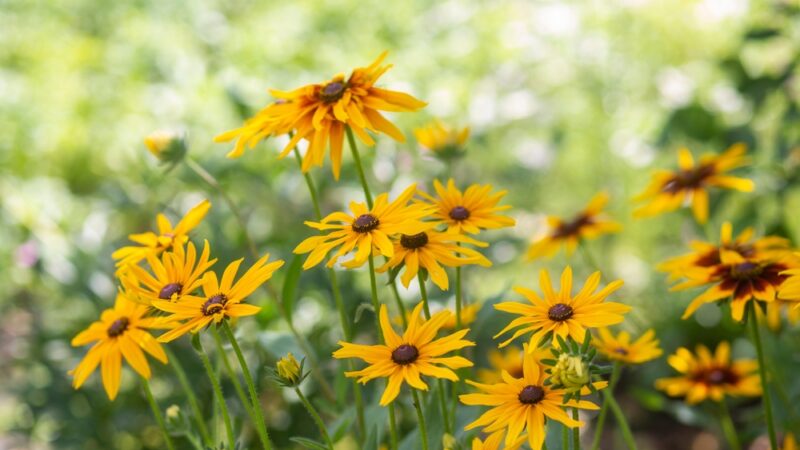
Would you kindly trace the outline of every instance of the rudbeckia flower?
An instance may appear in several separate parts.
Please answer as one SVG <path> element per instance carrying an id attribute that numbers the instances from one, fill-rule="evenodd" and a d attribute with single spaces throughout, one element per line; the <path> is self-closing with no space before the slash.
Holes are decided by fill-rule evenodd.
<path id="1" fill-rule="evenodd" d="M 782 325 L 782 320 L 785 312 L 787 322 L 791 325 L 796 325 L 800 320 L 800 307 L 794 307 L 800 305 L 797 301 L 789 301 L 776 298 L 775 300 L 766 304 L 766 310 L 763 315 L 763 319 L 772 332 L 780 332 Z M 760 309 L 755 310 L 761 319 L 762 313 Z"/>
<path id="2" fill-rule="evenodd" d="M 491 384 L 502 381 L 502 373 L 506 372 L 515 378 L 521 378 L 523 375 L 523 363 L 524 355 L 521 348 L 514 346 L 506 346 L 502 351 L 494 350 L 489 351 L 488 356 L 488 361 L 491 368 L 482 368 L 477 370 L 477 377 L 482 383 Z M 552 359 L 554 356 L 549 347 L 537 347 L 532 350 L 533 358 L 538 364 L 543 359 L 548 358 Z"/>
<path id="3" fill-rule="evenodd" d="M 655 337 L 655 333 L 653 329 L 648 330 L 632 343 L 630 334 L 624 330 L 614 336 L 608 328 L 604 327 L 598 329 L 598 335 L 593 337 L 593 344 L 598 350 L 603 355 L 610 361 L 618 361 L 628 364 L 640 364 L 652 360 L 661 356 L 662 351 L 659 347 L 659 342 Z"/>
<path id="4" fill-rule="evenodd" d="M 697 345 L 695 355 L 685 348 L 680 348 L 668 358 L 668 364 L 681 374 L 677 377 L 663 378 L 656 381 L 656 387 L 671 396 L 685 397 L 686 403 L 695 404 L 710 399 L 717 402 L 722 402 L 725 396 L 746 396 L 755 397 L 763 394 L 760 379 L 757 373 L 758 367 L 756 360 L 746 359 L 731 361 L 730 352 L 730 344 L 726 342 L 720 342 L 713 356 L 708 348 L 702 345 Z"/>
<path id="5" fill-rule="evenodd" d="M 607 193 L 598 193 L 589 203 L 586 208 L 571 219 L 566 220 L 553 216 L 547 218 L 549 230 L 544 236 L 533 243 L 527 251 L 527 258 L 532 259 L 543 257 L 552 257 L 562 246 L 566 248 L 567 254 L 572 254 L 582 239 L 592 239 L 601 235 L 616 232 L 621 229 L 621 225 L 605 217 L 603 210 L 609 199 Z"/>
<path id="6" fill-rule="evenodd" d="M 332 267 L 340 257 L 356 250 L 353 260 L 345 264 L 348 268 L 359 267 L 365 263 L 372 252 L 378 253 L 389 258 L 394 257 L 395 247 L 389 236 L 400 234 L 415 235 L 428 227 L 420 221 L 430 213 L 428 206 L 418 204 L 408 205 L 415 192 L 417 186 L 411 185 L 395 201 L 389 202 L 387 192 L 376 197 L 372 210 L 368 209 L 365 203 L 350 202 L 351 215 L 344 212 L 334 212 L 318 222 L 305 221 L 307 226 L 323 231 L 334 230 L 327 234 L 308 238 L 299 244 L 294 250 L 295 254 L 310 253 L 303 266 L 306 270 L 318 265 L 332 249 L 338 247 L 338 251 L 328 260 L 327 267 Z"/>
<path id="7" fill-rule="evenodd" d="M 503 191 L 491 193 L 492 186 L 474 184 L 468 187 L 463 193 L 456 188 L 454 180 L 449 178 L 446 189 L 438 180 L 433 181 L 437 197 L 432 196 L 424 192 L 419 192 L 425 201 L 435 207 L 432 217 L 437 220 L 441 221 L 448 226 L 447 232 L 477 234 L 483 229 L 495 229 L 515 225 L 515 220 L 511 218 L 497 213 L 510 209 L 509 205 L 497 206 L 507 192 Z"/>
<path id="8" fill-rule="evenodd" d="M 532 333 L 529 348 L 536 348 L 541 341 L 547 338 L 551 332 L 565 338 L 570 335 L 576 342 L 584 342 L 586 329 L 607 326 L 622 322 L 625 315 L 632 307 L 620 303 L 604 301 L 608 296 L 622 286 L 622 280 L 613 281 L 599 291 L 594 291 L 599 287 L 601 276 L 600 272 L 595 272 L 589 277 L 581 290 L 574 297 L 571 292 L 573 283 L 572 270 L 568 265 L 563 271 L 561 277 L 560 291 L 554 291 L 547 271 L 540 271 L 540 285 L 543 297 L 530 289 L 519 287 L 513 289 L 525 297 L 531 304 L 515 302 L 503 302 L 495 305 L 495 309 L 521 316 L 510 323 L 494 337 L 498 337 L 513 329 L 518 328 L 511 338 L 501 343 L 499 347 L 504 347 L 523 334 Z"/>
<path id="9" fill-rule="evenodd" d="M 220 281 L 214 272 L 206 273 L 202 281 L 203 296 L 185 295 L 175 302 L 167 300 L 159 300 L 152 303 L 155 308 L 171 314 L 164 319 L 177 324 L 170 330 L 158 337 L 158 342 L 169 342 L 191 331 L 195 333 L 211 323 L 219 323 L 227 318 L 254 315 L 260 311 L 260 307 L 242 302 L 259 287 L 272 277 L 273 273 L 285 263 L 281 259 L 267 264 L 270 255 L 266 254 L 254 263 L 238 280 L 234 281 L 243 259 L 236 260 L 227 266 Z"/>
<path id="10" fill-rule="evenodd" d="M 463 339 L 469 330 L 464 329 L 447 336 L 436 339 L 437 333 L 450 315 L 450 311 L 442 311 L 433 315 L 429 320 L 423 320 L 419 317 L 424 304 L 420 303 L 414 308 L 408 327 L 401 337 L 396 333 L 390 324 L 386 305 L 381 305 L 379 316 L 381 330 L 385 344 L 381 345 L 363 345 L 344 342 L 339 342 L 341 348 L 333 353 L 334 358 L 360 358 L 370 365 L 359 371 L 345 372 L 346 377 L 358 377 L 358 381 L 363 384 L 375 378 L 387 377 L 387 385 L 380 400 L 381 406 L 386 406 L 397 397 L 404 382 L 416 389 L 427 391 L 429 386 L 422 380 L 421 375 L 457 381 L 459 377 L 450 369 L 458 369 L 473 366 L 472 362 L 460 356 L 442 356 L 450 352 L 474 345 L 474 343 Z"/>
<path id="11" fill-rule="evenodd" d="M 467 383 L 479 389 L 482 393 L 460 395 L 459 399 L 463 404 L 470 405 L 491 406 L 490 410 L 465 427 L 467 431 L 481 426 L 485 432 L 491 433 L 506 429 L 505 446 L 513 446 L 524 431 L 528 436 L 527 442 L 532 450 L 541 450 L 546 434 L 546 423 L 551 420 L 557 421 L 568 427 L 573 428 L 581 426 L 582 422 L 571 419 L 563 408 L 574 408 L 594 410 L 600 409 L 589 401 L 563 400 L 566 393 L 563 389 L 555 389 L 544 383 L 547 375 L 542 367 L 536 362 L 532 353 L 526 348 L 523 363 L 523 376 L 519 378 L 512 377 L 507 371 L 502 373 L 502 382 L 494 384 L 480 384 L 467 379 Z"/>
<path id="12" fill-rule="evenodd" d="M 747 164 L 748 160 L 744 155 L 747 146 L 740 143 L 732 146 L 721 155 L 704 155 L 696 164 L 690 151 L 684 147 L 679 150 L 678 171 L 658 171 L 653 176 L 651 182 L 643 192 L 633 199 L 638 202 L 648 202 L 633 213 L 637 217 L 648 217 L 675 210 L 686 204 L 691 204 L 695 219 L 700 223 L 705 223 L 708 218 L 708 188 L 717 187 L 747 192 L 754 190 L 754 184 L 751 180 L 727 175 L 725 173 Z"/>
<path id="13" fill-rule="evenodd" d="M 268 106 L 246 121 L 242 127 L 223 133 L 215 138 L 215 142 L 227 142 L 236 138 L 235 148 L 227 155 L 232 158 L 241 156 L 246 146 L 251 147 L 269 136 L 294 132 L 293 136 L 280 154 L 282 159 L 303 139 L 308 141 L 308 149 L 303 158 L 302 171 L 307 172 L 312 165 L 322 166 L 326 148 L 330 147 L 330 157 L 335 178 L 339 179 L 345 130 L 349 127 L 364 144 L 371 146 L 375 143 L 369 132 L 386 134 L 399 142 L 405 142 L 402 132 L 379 111 L 406 112 L 420 110 L 427 104 L 405 93 L 375 87 L 375 83 L 392 65 L 381 65 L 387 54 L 383 52 L 370 66 L 357 68 L 347 77 L 341 74 L 324 83 L 306 85 L 290 92 L 274 90 L 269 91 L 278 101 Z"/>
<path id="14" fill-rule="evenodd" d="M 426 126 L 414 130 L 414 134 L 421 147 L 431 152 L 435 155 L 445 158 L 451 158 L 459 155 L 463 153 L 464 145 L 469 136 L 470 130 L 468 126 L 460 129 L 448 126 L 439 120 L 436 120 Z"/>
<path id="15" fill-rule="evenodd" d="M 138 245 L 125 246 L 117 250 L 112 254 L 112 258 L 117 260 L 116 267 L 121 268 L 138 263 L 149 255 L 157 255 L 177 244 L 185 244 L 188 240 L 188 233 L 199 225 L 210 209 L 211 205 L 208 200 L 203 200 L 189 211 L 174 227 L 168 218 L 163 214 L 157 214 L 157 232 L 148 232 L 129 235 L 129 239 Z"/>
<path id="16" fill-rule="evenodd" d="M 148 330 L 168 327 L 167 323 L 158 317 L 146 317 L 149 307 L 129 300 L 122 294 L 118 294 L 114 307 L 102 312 L 100 319 L 74 337 L 71 342 L 71 346 L 82 346 L 94 342 L 94 344 L 83 359 L 72 372 L 74 389 L 78 389 L 100 364 L 103 384 L 109 399 L 114 400 L 119 390 L 121 375 L 121 364 L 123 357 L 139 375 L 147 379 L 151 377 L 151 371 L 145 356 L 145 352 L 163 363 L 167 363 L 167 356 L 161 346 Z"/>

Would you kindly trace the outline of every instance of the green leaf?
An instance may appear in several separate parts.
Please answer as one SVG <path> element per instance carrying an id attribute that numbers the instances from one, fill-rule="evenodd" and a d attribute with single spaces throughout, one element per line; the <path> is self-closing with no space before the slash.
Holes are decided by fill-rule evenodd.
<path id="1" fill-rule="evenodd" d="M 287 271 L 282 290 L 283 311 L 287 321 L 291 323 L 292 319 L 293 306 L 297 295 L 297 287 L 303 271 L 303 258 L 299 255 L 294 255 Z"/>
<path id="2" fill-rule="evenodd" d="M 298 444 L 299 444 L 305 448 L 316 450 L 327 450 L 327 447 L 323 444 L 314 440 L 302 437 L 291 437 L 290 440 Z"/>

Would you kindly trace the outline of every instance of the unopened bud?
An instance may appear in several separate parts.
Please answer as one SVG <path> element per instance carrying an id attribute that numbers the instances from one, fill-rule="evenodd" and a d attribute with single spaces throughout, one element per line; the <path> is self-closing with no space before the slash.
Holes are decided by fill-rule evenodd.
<path id="1" fill-rule="evenodd" d="M 185 156 L 187 148 L 184 135 L 178 132 L 165 130 L 153 132 L 144 138 L 144 142 L 149 151 L 163 163 L 177 163 Z"/>

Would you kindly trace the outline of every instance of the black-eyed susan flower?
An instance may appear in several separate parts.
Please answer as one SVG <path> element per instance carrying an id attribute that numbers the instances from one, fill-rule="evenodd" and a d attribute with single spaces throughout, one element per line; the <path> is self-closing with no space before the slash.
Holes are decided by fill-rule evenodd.
<path id="1" fill-rule="evenodd" d="M 482 304 L 478 303 L 472 303 L 463 307 L 461 311 L 461 326 L 467 326 L 473 323 L 476 319 L 478 314 L 482 307 Z M 452 330 L 458 327 L 457 319 L 454 312 L 450 317 L 447 322 L 445 322 L 442 328 L 444 330 Z"/>
<path id="2" fill-rule="evenodd" d="M 659 341 L 655 337 L 655 332 L 651 329 L 642 334 L 637 340 L 631 342 L 631 336 L 628 332 L 624 331 L 619 332 L 616 336 L 606 327 L 598 328 L 598 334 L 593 337 L 593 344 L 598 351 L 607 359 L 611 361 L 619 361 L 626 364 L 640 364 L 657 358 L 662 355 L 662 351 L 659 345 Z"/>
<path id="3" fill-rule="evenodd" d="M 437 198 L 423 192 L 418 192 L 426 201 L 436 208 L 431 216 L 447 225 L 447 231 L 453 233 L 460 233 L 477 234 L 482 229 L 496 229 L 515 225 L 515 219 L 497 213 L 510 209 L 509 205 L 497 205 L 507 192 L 501 191 L 491 194 L 492 186 L 475 184 L 468 187 L 463 193 L 456 187 L 453 179 L 449 179 L 445 188 L 438 180 L 433 181 Z"/>
<path id="4" fill-rule="evenodd" d="M 83 359 L 72 372 L 74 389 L 78 389 L 100 364 L 103 385 L 110 400 L 114 400 L 120 387 L 121 371 L 121 364 L 123 357 L 137 373 L 148 380 L 152 373 L 145 356 L 145 352 L 163 363 L 167 363 L 167 356 L 161 346 L 148 330 L 169 327 L 168 323 L 157 317 L 146 317 L 149 307 L 129 300 L 121 292 L 116 299 L 114 307 L 103 311 L 99 320 L 94 322 L 86 329 L 75 336 L 71 342 L 71 346 L 82 346 L 95 342 Z"/>
<path id="5" fill-rule="evenodd" d="M 656 387 L 671 396 L 684 397 L 687 403 L 694 404 L 710 399 L 717 402 L 723 401 L 725 396 L 748 396 L 753 397 L 762 395 L 761 381 L 757 372 L 758 368 L 757 361 L 749 359 L 731 360 L 730 349 L 730 344 L 724 341 L 719 343 L 713 355 L 709 349 L 702 345 L 697 345 L 695 355 L 685 348 L 680 348 L 668 358 L 668 363 L 681 374 L 677 377 L 663 378 L 656 381 Z"/>
<path id="6" fill-rule="evenodd" d="M 605 301 L 608 296 L 622 286 L 622 280 L 613 281 L 596 293 L 601 277 L 600 271 L 593 273 L 587 280 L 583 287 L 576 295 L 572 295 L 573 276 L 569 266 L 562 272 L 559 292 L 554 291 L 548 273 L 544 269 L 540 273 L 540 285 L 543 295 L 539 296 L 534 290 L 516 286 L 514 290 L 525 297 L 532 304 L 525 304 L 517 302 L 504 302 L 494 305 L 497 310 L 520 315 L 497 334 L 496 338 L 515 328 L 518 328 L 511 338 L 501 343 L 499 347 L 504 347 L 521 335 L 532 332 L 529 349 L 535 348 L 552 333 L 565 338 L 570 335 L 576 342 L 584 342 L 586 329 L 607 326 L 623 322 L 624 316 L 632 307 L 619 303 Z"/>
<path id="7" fill-rule="evenodd" d="M 567 254 L 572 254 L 582 239 L 592 239 L 601 235 L 616 232 L 621 229 L 621 224 L 611 220 L 602 212 L 609 199 L 607 193 L 598 193 L 589 203 L 586 208 L 571 219 L 566 220 L 553 216 L 547 217 L 548 230 L 544 236 L 532 243 L 527 252 L 527 258 L 532 259 L 543 257 L 552 257 L 561 247 L 565 247 Z"/>
<path id="8" fill-rule="evenodd" d="M 524 355 L 519 347 L 513 346 L 508 346 L 501 350 L 493 350 L 489 351 L 487 356 L 490 368 L 479 368 L 476 372 L 479 381 L 486 384 L 493 384 L 502 381 L 502 372 L 505 371 L 515 378 L 521 378 L 523 373 L 522 363 Z M 552 357 L 548 349 L 539 346 L 536 351 L 546 352 L 547 357 Z"/>
<path id="9" fill-rule="evenodd" d="M 540 450 L 544 442 L 547 421 L 554 420 L 572 428 L 582 426 L 581 422 L 571 419 L 564 410 L 565 407 L 594 410 L 599 409 L 595 404 L 587 401 L 570 400 L 565 402 L 566 391 L 545 384 L 546 373 L 526 349 L 523 362 L 523 377 L 514 379 L 507 371 L 502 373 L 502 382 L 491 384 L 480 384 L 467 379 L 467 383 L 479 389 L 482 393 L 459 395 L 460 402 L 467 405 L 484 405 L 493 407 L 464 428 L 468 430 L 483 426 L 483 432 L 492 433 L 506 429 L 505 445 L 509 446 L 514 444 L 524 431 L 529 435 L 527 441 L 532 450 Z"/>
<path id="10" fill-rule="evenodd" d="M 236 139 L 235 147 L 227 156 L 240 157 L 246 146 L 251 148 L 260 141 L 271 135 L 293 132 L 293 136 L 280 154 L 283 158 L 302 140 L 308 141 L 308 148 L 302 162 L 302 172 L 308 171 L 312 165 L 322 166 L 326 148 L 330 147 L 330 157 L 335 178 L 339 178 L 345 130 L 348 126 L 364 144 L 371 146 L 375 143 L 369 132 L 385 134 L 400 142 L 406 141 L 402 132 L 379 111 L 406 112 L 420 110 L 427 104 L 405 93 L 375 87 L 375 83 L 392 65 L 381 65 L 387 54 L 383 52 L 373 63 L 366 67 L 356 68 L 348 78 L 341 74 L 324 83 L 307 85 L 289 92 L 274 90 L 269 91 L 278 101 L 261 110 L 258 114 L 246 121 L 242 127 L 223 133 L 214 139 L 218 142 L 225 142 Z"/>
<path id="11" fill-rule="evenodd" d="M 295 254 L 310 253 L 303 266 L 304 269 L 312 268 L 321 262 L 332 249 L 339 248 L 329 260 L 327 266 L 332 267 L 340 257 L 355 250 L 354 258 L 346 263 L 346 267 L 352 268 L 362 266 L 373 252 L 378 253 L 389 258 L 394 257 L 395 247 L 390 238 L 395 235 L 404 234 L 412 236 L 425 230 L 428 226 L 420 221 L 431 212 L 427 206 L 419 204 L 408 205 L 416 190 L 416 185 L 411 185 L 393 201 L 389 202 L 387 192 L 376 197 L 372 210 L 368 209 L 365 203 L 351 202 L 350 207 L 352 215 L 344 212 L 335 212 L 322 219 L 321 222 L 304 222 L 307 226 L 322 231 L 333 230 L 325 235 L 309 237 L 298 245 L 294 250 Z"/>
<path id="12" fill-rule="evenodd" d="M 796 301 L 789 301 L 776 298 L 775 300 L 766 304 L 766 310 L 763 318 L 767 325 L 773 332 L 777 332 L 781 329 L 784 316 L 789 324 L 796 325 L 800 320 L 800 307 L 794 307 L 800 304 Z M 757 313 L 761 316 L 761 311 L 756 309 Z"/>
<path id="13" fill-rule="evenodd" d="M 437 156 L 446 159 L 462 155 L 464 151 L 464 146 L 469 136 L 470 132 L 469 127 L 460 128 L 451 127 L 446 125 L 440 120 L 436 120 L 425 126 L 414 130 L 414 134 L 420 146 Z"/>
<path id="14" fill-rule="evenodd" d="M 152 303 L 155 308 L 170 313 L 165 319 L 177 323 L 172 329 L 158 337 L 159 342 L 169 342 L 190 331 L 195 333 L 211 323 L 219 323 L 226 318 L 253 315 L 259 312 L 261 308 L 255 305 L 243 303 L 256 289 L 271 278 L 274 272 L 285 263 L 281 260 L 267 263 L 270 255 L 266 254 L 257 261 L 236 281 L 236 276 L 243 259 L 236 260 L 227 266 L 220 280 L 214 272 L 207 272 L 201 281 L 203 296 L 185 295 L 175 302 L 167 300 L 159 300 Z"/>
<path id="15" fill-rule="evenodd" d="M 386 406 L 397 397 L 404 382 L 413 388 L 426 391 L 429 387 L 420 376 L 428 376 L 456 381 L 459 377 L 450 369 L 458 369 L 473 366 L 472 362 L 460 356 L 444 357 L 447 353 L 474 345 L 474 343 L 463 339 L 469 330 L 464 329 L 436 340 L 437 333 L 450 315 L 449 311 L 442 311 L 435 314 L 428 320 L 423 320 L 419 317 L 424 304 L 420 303 L 414 308 L 408 327 L 401 337 L 396 333 L 390 324 L 386 306 L 382 305 L 379 313 L 380 325 L 385 345 L 363 345 L 344 342 L 339 342 L 341 348 L 333 353 L 334 358 L 360 358 L 370 365 L 361 370 L 344 373 L 348 377 L 358 377 L 358 381 L 363 384 L 375 378 L 387 378 L 387 385 L 380 400 L 381 405 Z"/>
<path id="16" fill-rule="evenodd" d="M 168 218 L 163 214 L 157 214 L 157 232 L 148 232 L 129 235 L 129 239 L 138 245 L 124 246 L 113 253 L 111 257 L 117 261 L 116 266 L 121 269 L 129 265 L 136 264 L 150 255 L 157 255 L 177 244 L 185 244 L 188 240 L 188 233 L 192 230 L 201 222 L 208 212 L 211 206 L 209 200 L 203 200 L 189 211 L 174 227 Z"/>
<path id="17" fill-rule="evenodd" d="M 478 437 L 473 438 L 471 445 L 471 450 L 500 450 L 501 448 L 505 450 L 516 450 L 522 447 L 527 440 L 527 434 L 523 434 L 518 437 L 517 440 L 510 445 L 503 446 L 505 433 L 505 430 L 500 430 L 492 433 L 483 440 Z"/>
<path id="18" fill-rule="evenodd" d="M 185 247 L 181 244 L 173 246 L 173 250 L 162 253 L 161 258 L 151 254 L 146 256 L 150 272 L 138 265 L 132 265 L 126 268 L 120 276 L 123 286 L 131 299 L 150 305 L 153 301 L 166 300 L 176 302 L 183 294 L 193 294 L 200 286 L 202 277 L 217 260 L 210 258 L 209 242 L 205 240 L 202 252 L 198 258 L 197 251 L 194 244 L 190 241 Z"/>
<path id="19" fill-rule="evenodd" d="M 426 229 L 415 234 L 401 234 L 394 240 L 394 255 L 383 265 L 376 270 L 382 272 L 403 265 L 404 271 L 400 279 L 406 288 L 417 276 L 420 269 L 425 269 L 435 284 L 442 290 L 448 290 L 449 284 L 447 273 L 443 267 L 456 267 L 471 264 L 476 264 L 485 267 L 491 267 L 491 262 L 476 250 L 458 244 L 465 243 L 483 247 L 488 245 L 460 234 L 438 232 L 432 228 L 436 225 L 428 222 Z"/>
<path id="20" fill-rule="evenodd" d="M 703 155 L 696 164 L 690 151 L 684 147 L 679 150 L 677 171 L 659 171 L 654 174 L 650 183 L 643 192 L 634 198 L 636 202 L 648 202 L 633 213 L 637 217 L 648 217 L 675 210 L 686 204 L 691 204 L 695 219 L 700 223 L 704 223 L 708 220 L 709 187 L 715 187 L 738 190 L 744 192 L 751 192 L 754 188 L 754 183 L 750 180 L 725 174 L 734 169 L 748 164 L 748 160 L 744 155 L 746 151 L 746 144 L 739 143 L 733 145 L 721 155 Z"/>

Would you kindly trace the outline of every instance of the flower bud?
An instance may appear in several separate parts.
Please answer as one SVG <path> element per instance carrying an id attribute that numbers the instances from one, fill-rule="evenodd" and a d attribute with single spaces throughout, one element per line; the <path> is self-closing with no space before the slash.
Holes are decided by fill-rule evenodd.
<path id="1" fill-rule="evenodd" d="M 149 151 L 163 163 L 170 163 L 174 164 L 178 162 L 185 156 L 187 149 L 184 135 L 178 132 L 165 130 L 160 130 L 152 133 L 144 138 L 144 142 Z"/>
<path id="2" fill-rule="evenodd" d="M 551 380 L 553 384 L 564 388 L 568 391 L 577 391 L 590 382 L 590 377 L 588 365 L 581 356 L 573 355 L 562 353 L 551 370 Z"/>
<path id="3" fill-rule="evenodd" d="M 180 416 L 181 412 L 180 407 L 179 405 L 173 404 L 166 409 L 166 416 L 168 420 L 172 420 L 176 419 Z"/>
<path id="4" fill-rule="evenodd" d="M 295 358 L 292 353 L 288 353 L 287 355 L 279 360 L 276 365 L 276 372 L 281 381 L 286 385 L 297 385 L 301 381 L 302 371 L 302 366 Z"/>
<path id="5" fill-rule="evenodd" d="M 445 433 L 442 437 L 442 442 L 443 450 L 452 450 L 456 448 L 458 443 L 455 437 L 449 433 Z"/>

